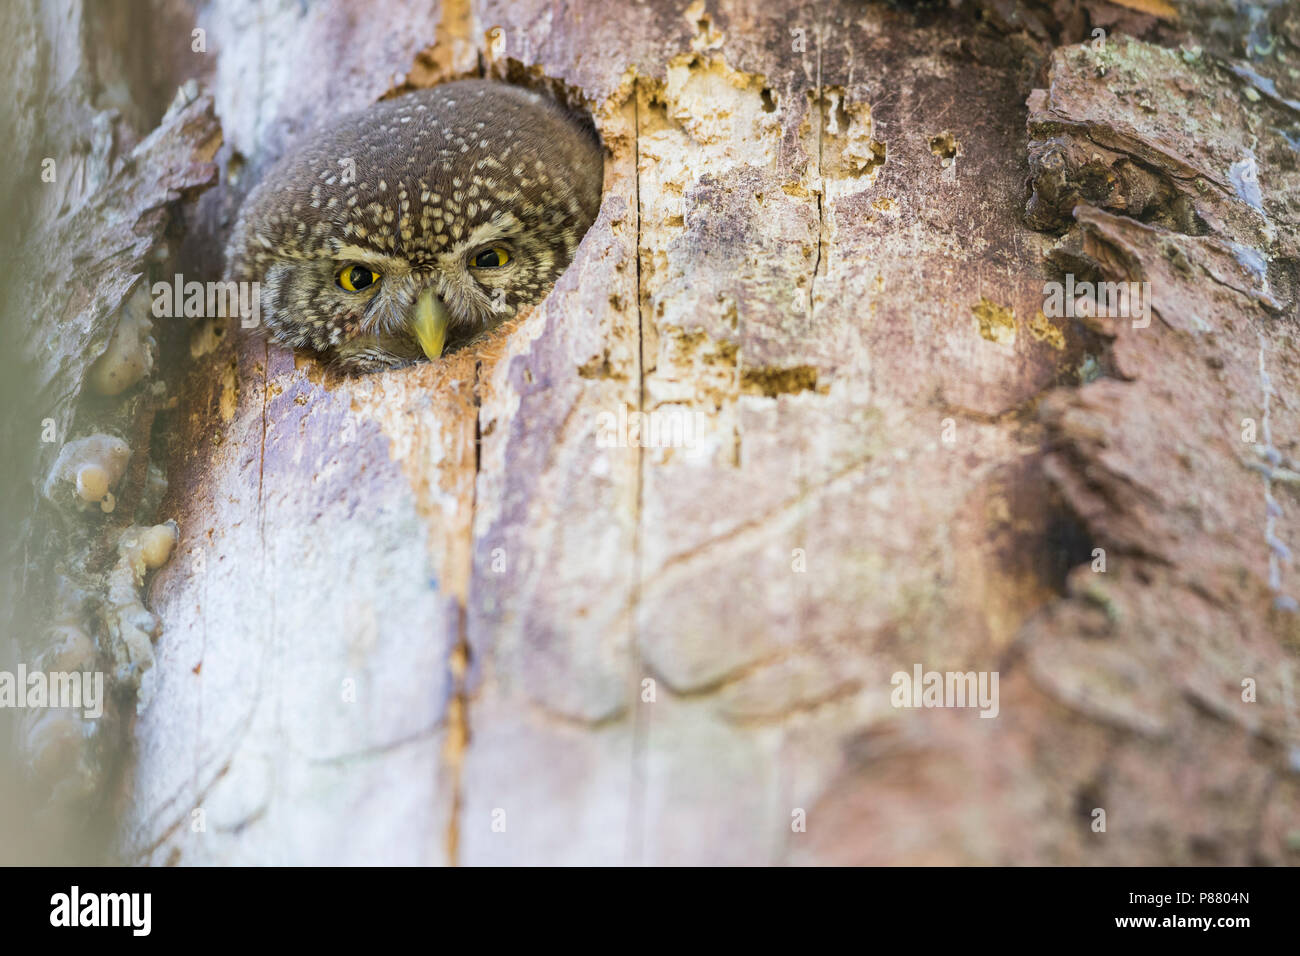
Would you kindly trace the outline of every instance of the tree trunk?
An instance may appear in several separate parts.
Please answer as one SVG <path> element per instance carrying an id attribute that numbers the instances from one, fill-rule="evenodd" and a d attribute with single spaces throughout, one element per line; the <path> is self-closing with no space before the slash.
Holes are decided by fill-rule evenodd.
<path id="1" fill-rule="evenodd" d="M 383 0 L 328 4 L 156 0 L 149 11 L 60 0 L 31 13 L 38 104 L 61 104 L 37 137 L 30 105 L 17 119 L 24 177 L 54 153 L 109 129 L 105 177 L 87 180 L 85 221 L 56 217 L 53 195 L 25 208 L 47 295 L 38 311 L 6 303 L 6 329 L 30 361 L 14 441 L 34 448 L 38 421 L 56 419 L 58 440 L 14 464 L 13 534 L 28 554 L 16 591 L 48 596 L 68 565 L 107 581 L 131 534 L 174 519 L 178 543 L 140 595 L 158 623 L 143 707 L 120 705 L 127 761 L 81 761 L 111 781 L 106 844 L 139 863 L 932 863 L 1029 864 L 1294 863 L 1300 848 L 1300 731 L 1290 677 L 1300 645 L 1290 544 L 1300 523 L 1300 367 L 1293 344 L 1300 284 L 1300 106 L 1300 17 L 1280 4 L 1247 25 L 1221 0 L 1056 3 L 597 3 Z M 593 114 L 607 150 L 603 211 L 545 303 L 441 362 L 348 379 L 216 318 L 156 320 L 160 359 L 144 383 L 107 398 L 84 387 L 140 281 L 221 279 L 221 250 L 241 197 L 310 121 L 411 89 L 479 73 L 531 85 Z M 125 439 L 132 455 L 116 496 L 130 516 L 59 513 L 39 491 L 68 441 L 99 432 Z M 1060 314 L 1044 284 L 1149 282 L 1148 315 Z M 980 707 L 913 707 L 900 678 L 919 672 L 974 672 L 995 694 Z M 121 659 L 111 586 L 90 588 L 84 624 L 104 660 Z M 43 597 L 16 660 L 50 642 Z M 166 496 L 149 499 L 149 461 L 167 474 Z M 152 130 L 126 164 L 123 129 Z M 199 81 L 159 123 L 175 85 Z"/>

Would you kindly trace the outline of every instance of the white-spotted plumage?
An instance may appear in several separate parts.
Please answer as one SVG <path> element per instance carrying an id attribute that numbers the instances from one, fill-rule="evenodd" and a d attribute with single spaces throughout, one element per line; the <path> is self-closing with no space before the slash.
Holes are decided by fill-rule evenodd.
<path id="1" fill-rule="evenodd" d="M 318 128 L 268 173 L 244 204 L 227 252 L 232 279 L 261 282 L 264 332 L 286 345 L 327 353 L 344 368 L 366 370 L 416 361 L 424 354 L 409 326 L 417 299 L 424 290 L 433 290 L 445 306 L 452 338 L 464 337 L 514 314 L 520 306 L 539 302 L 566 266 L 599 208 L 603 153 L 593 130 L 534 92 L 499 83 L 469 79 L 391 99 Z M 355 292 L 344 288 L 339 271 L 354 266 L 380 278 Z M 484 255 L 502 265 L 478 265 Z"/>

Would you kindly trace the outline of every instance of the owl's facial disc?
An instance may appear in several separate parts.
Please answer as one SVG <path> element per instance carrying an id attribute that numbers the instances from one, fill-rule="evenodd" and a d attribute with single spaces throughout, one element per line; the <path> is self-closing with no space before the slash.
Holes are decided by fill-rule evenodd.
<path id="1" fill-rule="evenodd" d="M 599 211 L 604 162 L 602 148 L 590 125 L 535 92 L 489 80 L 460 80 L 381 101 L 355 113 L 326 117 L 270 170 L 246 200 L 231 236 L 227 260 L 232 278 L 263 283 L 263 332 L 278 342 L 329 356 L 345 369 L 360 371 L 399 366 L 441 355 L 445 343 L 453 347 L 545 300 Z"/>
<path id="2" fill-rule="evenodd" d="M 331 255 L 335 292 L 345 300 L 344 312 L 361 315 L 358 325 L 336 348 L 350 342 L 352 350 L 376 347 L 382 342 L 391 348 L 395 339 L 406 339 L 410 348 L 432 360 L 441 357 L 451 328 L 467 324 L 456 320 L 457 311 L 473 317 L 492 316 L 506 308 L 505 289 L 513 281 L 517 281 L 522 262 L 520 246 L 504 234 L 519 229 L 516 219 L 503 217 L 481 227 L 442 254 L 409 259 L 355 244 L 338 244 Z"/>
<path id="3" fill-rule="evenodd" d="M 339 289 L 353 294 L 358 301 L 365 303 L 366 314 L 361 333 L 400 334 L 407 333 L 418 343 L 425 356 L 432 360 L 441 357 L 452 316 L 438 294 L 430 277 L 418 277 L 409 267 L 408 263 L 378 254 L 371 255 L 355 246 L 344 251 L 351 257 L 336 268 L 335 281 Z"/>

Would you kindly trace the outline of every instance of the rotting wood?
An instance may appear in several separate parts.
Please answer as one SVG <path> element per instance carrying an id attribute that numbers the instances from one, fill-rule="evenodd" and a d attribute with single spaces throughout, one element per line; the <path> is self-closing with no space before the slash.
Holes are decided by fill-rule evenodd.
<path id="1" fill-rule="evenodd" d="M 413 8 L 398 38 L 386 0 L 257 14 L 251 1 L 211 3 L 208 29 L 222 52 L 203 63 L 227 135 L 221 187 L 202 199 L 179 268 L 208 278 L 238 196 L 309 117 L 476 70 L 542 86 L 592 110 L 608 150 L 603 211 L 569 271 L 543 306 L 448 362 L 347 381 L 254 340 L 198 328 L 178 407 L 159 413 L 181 543 L 148 594 L 164 625 L 157 696 L 139 720 L 122 849 L 139 862 L 686 863 L 1293 863 L 1299 791 L 1292 765 L 1300 731 L 1283 691 L 1298 649 L 1287 538 L 1295 507 L 1297 212 L 1294 83 L 1273 59 L 1251 59 L 1252 80 L 1201 4 L 1177 22 L 1087 3 L 1063 22 L 1041 5 L 993 1 L 931 16 L 880 4 L 449 4 L 442 13 Z M 1068 272 L 1152 283 L 1152 325 L 1045 316 L 1043 283 Z M 891 707 L 890 674 L 925 668 L 1001 672 L 999 716 Z M 690 414 L 694 448 L 609 447 L 596 440 L 603 414 Z M 1272 30 L 1296 45 L 1296 23 L 1279 12 Z M 1111 833 L 1091 831 L 1093 808 L 1107 808 Z M 790 831 L 795 808 L 808 811 L 808 833 Z M 1258 681 L 1258 702 L 1241 701 L 1244 678 Z"/>

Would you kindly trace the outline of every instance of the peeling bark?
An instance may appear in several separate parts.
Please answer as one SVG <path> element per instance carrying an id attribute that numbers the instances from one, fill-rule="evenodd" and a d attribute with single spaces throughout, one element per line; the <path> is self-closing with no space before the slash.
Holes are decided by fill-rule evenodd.
<path id="1" fill-rule="evenodd" d="M 95 223 L 148 210 L 146 238 L 104 247 L 102 267 L 46 309 L 76 315 L 35 368 L 36 400 L 68 426 L 89 366 L 165 224 L 159 209 L 223 175 L 186 216 L 166 268 L 214 279 L 240 196 L 316 116 L 479 72 L 540 88 L 594 117 L 607 150 L 603 210 L 545 303 L 439 363 L 345 379 L 216 320 L 169 328 L 159 372 L 175 402 L 159 404 L 143 434 L 170 481 L 157 513 L 179 522 L 177 552 L 147 585 L 147 605 L 161 621 L 155 696 L 129 727 L 133 747 L 114 839 L 123 858 L 141 863 L 1294 863 L 1300 817 L 1293 670 L 1300 640 L 1289 538 L 1300 475 L 1293 333 L 1300 296 L 1300 85 L 1264 43 L 1300 58 L 1300 25 L 1284 4 L 1240 24 L 1217 2 L 887 4 L 436 2 L 385 0 L 303 6 L 215 0 L 197 9 L 213 53 L 161 59 L 210 87 L 225 146 L 202 98 L 143 138 L 131 188 L 100 187 Z M 892 674 L 924 670 L 999 673 L 999 714 L 892 706 Z M 1149 282 L 1151 321 L 1046 314 L 1044 283 Z M 88 232 L 40 247 L 68 275 Z M 163 139 L 193 152 L 148 166 Z M 10 314 L 7 326 L 42 344 L 42 329 Z M 644 437 L 685 428 L 691 440 L 662 446 Z M 185 23 L 160 45 L 189 43 Z"/>

